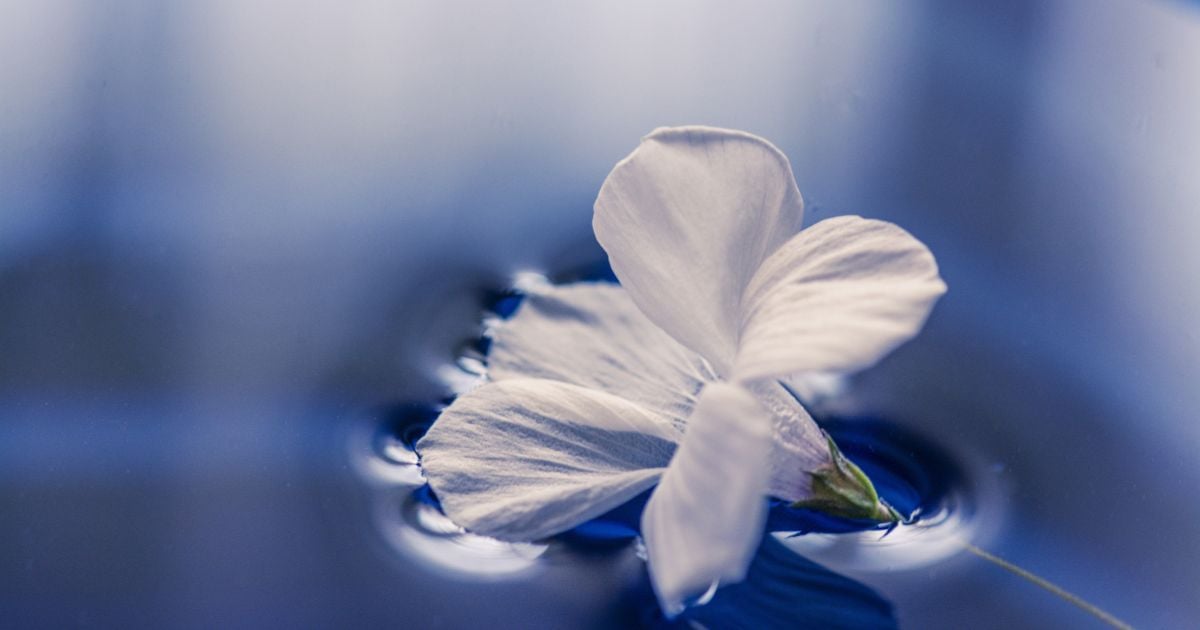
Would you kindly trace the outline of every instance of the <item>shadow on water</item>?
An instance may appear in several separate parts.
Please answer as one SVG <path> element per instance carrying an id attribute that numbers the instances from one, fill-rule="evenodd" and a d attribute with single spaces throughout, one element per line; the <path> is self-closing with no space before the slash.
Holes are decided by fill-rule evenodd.
<path id="1" fill-rule="evenodd" d="M 774 537 L 765 535 L 744 581 L 719 589 L 709 603 L 686 610 L 676 619 L 668 620 L 663 617 L 650 589 L 647 577 L 630 597 L 638 602 L 639 624 L 646 628 L 693 628 L 697 625 L 708 628 L 866 628 L 883 630 L 897 627 L 892 605 L 870 587 L 834 572 L 795 553 Z"/>

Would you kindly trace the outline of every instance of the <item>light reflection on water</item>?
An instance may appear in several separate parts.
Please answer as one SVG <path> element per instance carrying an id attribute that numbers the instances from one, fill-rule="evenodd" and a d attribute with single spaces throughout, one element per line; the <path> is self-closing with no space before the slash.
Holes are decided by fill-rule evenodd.
<path id="1" fill-rule="evenodd" d="M 400 488 L 401 492 L 394 494 L 382 493 L 374 503 L 374 519 L 379 532 L 390 546 L 407 557 L 421 562 L 427 567 L 459 577 L 481 579 L 498 579 L 526 573 L 538 567 L 538 559 L 547 549 L 547 545 L 528 543 L 510 543 L 468 533 L 456 525 L 435 507 L 417 500 L 411 491 Z"/>
<path id="2" fill-rule="evenodd" d="M 548 545 L 529 543 L 510 543 L 468 533 L 417 494 L 425 482 L 418 465 L 418 457 L 412 445 L 424 430 L 423 419 L 418 417 L 404 423 L 380 426 L 374 418 L 363 420 L 350 431 L 348 443 L 350 459 L 359 475 L 370 488 L 371 518 L 377 532 L 388 546 L 406 559 L 418 562 L 428 569 L 459 578 L 492 580 L 525 574 L 538 568 L 538 559 L 547 549 Z"/>

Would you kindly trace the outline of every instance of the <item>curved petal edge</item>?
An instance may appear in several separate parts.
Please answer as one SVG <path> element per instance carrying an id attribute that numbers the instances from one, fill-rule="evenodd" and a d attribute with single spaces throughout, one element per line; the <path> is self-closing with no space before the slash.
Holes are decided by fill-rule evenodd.
<path id="1" fill-rule="evenodd" d="M 763 533 L 767 507 L 766 494 L 771 473 L 771 418 L 751 393 L 736 385 L 713 382 L 702 391 L 681 446 L 642 513 L 642 529 L 653 586 L 665 614 L 676 615 L 690 602 L 721 584 L 742 581 Z"/>
<path id="2" fill-rule="evenodd" d="M 705 357 L 721 376 L 728 377 L 737 342 L 739 297 L 760 264 L 801 228 L 804 207 L 787 158 L 765 139 L 740 131 L 695 126 L 657 129 L 645 138 L 636 150 L 616 165 L 603 184 L 595 204 L 593 227 L 597 239 L 607 253 L 614 272 L 640 309 L 656 324 L 687 347 Z"/>
<path id="3" fill-rule="evenodd" d="M 870 366 L 920 331 L 935 302 L 946 290 L 932 253 L 918 240 L 895 224 L 853 216 L 842 216 L 821 221 L 800 232 L 764 262 L 746 288 L 742 301 L 740 340 L 734 375 L 743 382 L 808 372 L 850 373 Z"/>

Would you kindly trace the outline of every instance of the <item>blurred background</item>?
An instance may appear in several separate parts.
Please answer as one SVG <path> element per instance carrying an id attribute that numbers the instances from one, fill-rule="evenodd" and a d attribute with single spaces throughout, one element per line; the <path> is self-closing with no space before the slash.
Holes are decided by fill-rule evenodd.
<path id="1" fill-rule="evenodd" d="M 477 330 L 481 291 L 503 288 L 515 271 L 560 271 L 604 258 L 590 233 L 591 203 L 610 168 L 657 125 L 705 124 L 749 130 L 776 142 L 791 159 L 812 221 L 848 212 L 896 221 L 931 246 L 950 288 L 923 335 L 853 383 L 853 405 L 894 418 L 982 463 L 1002 492 L 983 544 L 1140 627 L 1186 627 L 1200 617 L 1196 484 L 1200 484 L 1200 5 L 1165 0 L 960 2 L 509 2 L 80 2 L 0 0 L 0 624 L 9 627 L 338 627 L 603 626 L 622 570 L 615 559 L 562 559 L 522 575 L 483 580 L 439 572 L 395 551 L 372 523 L 369 490 L 356 472 L 346 437 L 383 405 L 446 395 L 439 371 Z M 889 597 L 907 627 L 1093 627 L 1094 618 L 964 553 L 920 569 L 864 569 L 855 575 Z"/>

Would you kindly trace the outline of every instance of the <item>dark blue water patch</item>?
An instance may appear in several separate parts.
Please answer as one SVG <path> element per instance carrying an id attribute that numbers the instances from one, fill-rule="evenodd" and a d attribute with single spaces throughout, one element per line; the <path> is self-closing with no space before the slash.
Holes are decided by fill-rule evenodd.
<path id="1" fill-rule="evenodd" d="M 500 290 L 485 290 L 481 298 L 482 308 L 486 316 L 502 319 L 508 319 L 515 315 L 524 300 L 526 294 L 514 286 Z M 464 356 L 472 356 L 481 360 L 485 360 L 490 351 L 492 343 L 491 337 L 487 335 L 481 335 L 467 341 L 460 354 Z"/>
<path id="2" fill-rule="evenodd" d="M 719 588 L 709 603 L 688 608 L 675 618 L 669 620 L 662 612 L 654 596 L 647 571 L 643 571 L 636 585 L 624 594 L 622 603 L 627 616 L 625 625 L 659 629 L 691 628 L 695 627 L 749 629 L 800 628 L 867 629 L 885 629 L 897 627 L 892 605 L 873 589 L 857 581 L 834 572 L 793 552 L 771 535 L 762 540 L 744 581 Z"/>
<path id="3" fill-rule="evenodd" d="M 603 282 L 620 283 L 607 259 L 593 263 L 572 269 L 557 275 L 552 278 L 555 284 L 562 284 L 574 282 Z"/>
<path id="4" fill-rule="evenodd" d="M 642 513 L 653 491 L 652 488 L 643 492 L 636 497 L 599 517 L 578 526 L 562 534 L 558 538 L 569 545 L 583 549 L 593 548 L 604 549 L 623 546 L 640 536 L 640 522 Z"/>
<path id="5" fill-rule="evenodd" d="M 811 533 L 833 533 L 838 534 L 874 530 L 888 530 L 896 525 L 889 523 L 881 523 L 870 520 L 851 519 L 833 516 L 814 510 L 790 507 L 790 502 L 771 498 L 766 530 L 774 532 L 793 532 L 797 535 Z"/>
<path id="6" fill-rule="evenodd" d="M 408 449 L 415 451 L 415 444 L 434 423 L 444 408 L 451 401 L 447 400 L 437 404 L 418 402 L 405 402 L 383 407 L 377 412 L 380 421 L 374 442 L 377 450 L 383 450 L 389 443 L 398 442 Z"/>
<path id="7" fill-rule="evenodd" d="M 439 500 L 429 484 L 424 484 L 413 491 L 411 495 L 412 499 L 416 502 L 434 507 L 440 512 L 444 513 Z"/>
<path id="8" fill-rule="evenodd" d="M 489 354 L 493 341 L 491 337 L 486 335 L 482 335 L 471 340 L 467 348 L 470 353 L 474 353 L 480 357 L 485 357 Z"/>
<path id="9" fill-rule="evenodd" d="M 485 312 L 502 319 L 507 319 L 516 313 L 525 296 L 523 292 L 515 288 L 509 288 L 499 291 L 484 291 L 483 306 Z"/>

